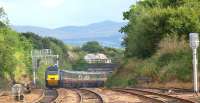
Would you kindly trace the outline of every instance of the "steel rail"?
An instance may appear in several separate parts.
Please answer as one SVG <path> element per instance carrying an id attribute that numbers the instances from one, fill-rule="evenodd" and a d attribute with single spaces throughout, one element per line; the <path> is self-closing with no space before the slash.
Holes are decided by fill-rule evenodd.
<path id="1" fill-rule="evenodd" d="M 154 98 L 141 94 L 135 93 L 135 92 L 123 89 L 110 89 L 114 91 L 126 93 L 137 96 L 141 98 L 153 101 L 156 103 L 167 103 L 165 101 L 157 99 L 158 98 Z"/>
<path id="2" fill-rule="evenodd" d="M 34 100 L 32 100 L 34 101 L 30 103 L 38 103 L 43 97 L 44 99 L 44 94 L 45 90 L 43 90 L 38 99 Z"/>
<path id="3" fill-rule="evenodd" d="M 154 90 L 165 91 L 166 92 L 170 90 L 174 91 L 176 93 L 180 93 L 178 92 L 183 93 L 189 93 L 194 91 L 190 89 L 180 88 L 155 88 L 151 87 L 153 88 L 141 87 L 136 87 L 137 90 L 137 88 L 140 89 L 150 89 Z"/>
<path id="4" fill-rule="evenodd" d="M 78 97 L 78 103 L 82 103 L 83 99 L 80 93 L 77 89 L 73 90 L 75 91 Z"/>
<path id="5" fill-rule="evenodd" d="M 76 91 L 80 99 L 80 103 L 84 103 L 84 100 L 93 99 L 99 100 L 98 101 L 98 103 L 104 103 L 104 101 L 102 97 L 100 97 L 102 96 L 97 93 L 88 89 L 77 89 L 74 91 Z M 89 96 L 91 96 L 92 94 L 92 97 Z M 83 97 L 88 97 L 86 98 Z M 90 94 L 91 95 L 89 95 L 89 94 Z"/>
<path id="6" fill-rule="evenodd" d="M 195 103 L 195 102 L 190 100 L 177 97 L 164 94 L 160 93 L 158 93 L 150 91 L 143 90 L 131 88 L 128 88 L 128 90 L 133 90 L 145 92 L 147 93 L 156 95 L 165 97 L 175 99 L 180 101 L 184 103 Z"/>
<path id="7" fill-rule="evenodd" d="M 162 97 L 165 98 L 170 99 L 168 100 L 173 100 L 180 101 L 180 103 L 197 103 L 195 102 L 190 100 L 177 97 L 168 95 L 155 92 L 138 89 L 132 88 L 129 88 L 125 89 L 122 90 L 131 91 L 135 92 L 133 91 L 140 92 L 146 94 L 148 94 L 158 96 L 162 98 Z"/>
<path id="8" fill-rule="evenodd" d="M 43 97 L 37 102 L 35 103 L 51 103 L 58 97 L 58 93 L 56 89 L 45 89 L 44 92 Z"/>

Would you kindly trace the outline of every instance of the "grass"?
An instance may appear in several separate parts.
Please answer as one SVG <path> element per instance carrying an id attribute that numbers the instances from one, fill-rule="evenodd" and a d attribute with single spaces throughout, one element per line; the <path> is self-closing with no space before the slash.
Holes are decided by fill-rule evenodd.
<path id="1" fill-rule="evenodd" d="M 151 57 L 143 60 L 140 60 L 136 58 L 127 59 L 123 60 L 125 61 L 119 69 L 115 72 L 113 74 L 108 80 L 107 85 L 109 87 L 117 86 L 121 87 L 141 85 L 141 86 L 145 85 L 154 86 L 160 87 L 158 86 L 164 86 L 171 87 L 169 86 L 180 87 L 186 87 L 190 88 L 191 87 L 192 79 L 192 52 L 189 46 L 189 43 L 183 38 L 179 38 L 175 36 L 171 37 L 167 37 L 162 40 L 159 44 L 159 48 L 155 54 Z M 141 77 L 145 78 L 149 78 L 151 80 L 151 84 L 145 82 L 141 82 L 141 80 L 136 79 Z"/>
<path id="2" fill-rule="evenodd" d="M 156 82 L 148 84 L 142 84 L 138 85 L 141 87 L 156 88 L 177 88 L 192 89 L 193 87 L 193 86 L 192 82 L 186 82 L 188 83 L 184 82 L 177 81 L 179 82 L 174 81 L 172 82 L 160 83 Z"/>

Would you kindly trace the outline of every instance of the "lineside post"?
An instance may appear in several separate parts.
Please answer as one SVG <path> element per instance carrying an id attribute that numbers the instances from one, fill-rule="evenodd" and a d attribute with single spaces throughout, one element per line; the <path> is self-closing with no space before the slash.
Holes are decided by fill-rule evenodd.
<path id="1" fill-rule="evenodd" d="M 190 47 L 192 48 L 193 54 L 192 52 L 193 56 L 193 81 L 194 85 L 193 83 L 194 89 L 194 93 L 198 94 L 199 90 L 198 81 L 198 64 L 197 53 L 197 49 L 199 45 L 199 34 L 197 33 L 191 33 L 189 34 L 190 40 Z"/>

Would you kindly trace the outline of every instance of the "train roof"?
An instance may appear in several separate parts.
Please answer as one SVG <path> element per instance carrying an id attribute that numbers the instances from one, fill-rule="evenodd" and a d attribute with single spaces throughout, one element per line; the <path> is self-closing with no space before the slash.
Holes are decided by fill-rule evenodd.
<path id="1" fill-rule="evenodd" d="M 51 66 L 46 69 L 49 71 L 58 71 L 58 67 L 56 66 Z"/>
<path id="2" fill-rule="evenodd" d="M 80 71 L 73 71 L 65 70 L 61 70 L 62 72 L 74 74 L 97 74 L 95 75 L 102 74 L 108 74 L 108 72 L 94 72 Z"/>

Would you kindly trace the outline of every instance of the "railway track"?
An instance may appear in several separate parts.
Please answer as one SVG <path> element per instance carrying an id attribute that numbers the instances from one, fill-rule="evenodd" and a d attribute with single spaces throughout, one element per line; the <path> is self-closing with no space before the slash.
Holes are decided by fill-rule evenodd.
<path id="1" fill-rule="evenodd" d="M 77 89 L 75 90 L 77 94 L 79 99 L 79 103 L 104 103 L 103 98 L 97 93 L 93 91 L 86 89 Z"/>
<path id="2" fill-rule="evenodd" d="M 44 93 L 42 97 L 37 103 L 50 103 L 54 101 L 58 96 L 58 93 L 56 89 L 46 89 L 45 88 Z"/>
<path id="3" fill-rule="evenodd" d="M 150 91 L 147 91 L 139 89 L 135 89 L 131 88 L 132 89 L 112 89 L 115 91 L 127 93 L 131 94 L 136 95 L 139 97 L 150 100 L 151 101 L 155 101 L 151 103 L 196 103 L 196 102 L 180 98 L 176 97 L 163 94 Z"/>
<path id="4" fill-rule="evenodd" d="M 178 93 L 190 93 L 194 91 L 192 89 L 178 88 L 147 88 L 143 87 L 141 88 L 137 88 L 139 89 L 150 90 L 157 91 L 163 93 L 171 93 L 169 92 Z"/>

